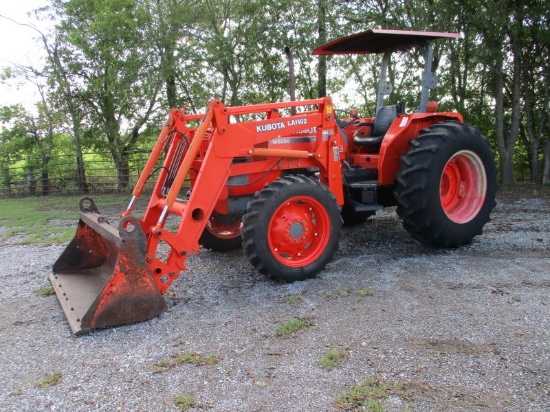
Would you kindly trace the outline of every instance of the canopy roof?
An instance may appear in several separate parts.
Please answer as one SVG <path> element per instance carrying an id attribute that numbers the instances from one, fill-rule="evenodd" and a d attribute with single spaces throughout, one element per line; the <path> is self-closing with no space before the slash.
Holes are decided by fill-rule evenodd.
<path id="1" fill-rule="evenodd" d="M 313 50 L 314 55 L 358 54 L 366 54 L 383 53 L 387 51 L 404 50 L 412 48 L 414 46 L 423 45 L 434 40 L 444 38 L 460 38 L 460 34 L 456 33 L 438 32 L 373 29 L 372 29 L 366 31 L 340 38 L 327 43 L 318 47 Z"/>

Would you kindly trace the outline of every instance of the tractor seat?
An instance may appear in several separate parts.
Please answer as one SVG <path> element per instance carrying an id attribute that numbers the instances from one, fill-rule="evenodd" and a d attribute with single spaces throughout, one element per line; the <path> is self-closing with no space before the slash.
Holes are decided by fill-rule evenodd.
<path id="1" fill-rule="evenodd" d="M 363 123 L 359 125 L 365 126 L 369 125 L 372 127 L 370 135 L 363 135 L 361 134 L 354 136 L 354 144 L 362 146 L 377 147 L 381 145 L 382 140 L 390 126 L 397 117 L 398 113 L 403 113 L 403 104 L 399 103 L 398 105 L 393 105 L 383 106 L 379 108 L 372 124 Z"/>

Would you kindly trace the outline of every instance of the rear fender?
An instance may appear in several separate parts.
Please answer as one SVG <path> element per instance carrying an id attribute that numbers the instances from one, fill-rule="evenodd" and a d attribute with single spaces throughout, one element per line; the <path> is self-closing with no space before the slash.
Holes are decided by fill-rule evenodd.
<path id="1" fill-rule="evenodd" d="M 390 185 L 394 183 L 396 173 L 400 170 L 400 157 L 407 152 L 410 141 L 417 138 L 421 130 L 431 126 L 436 123 L 451 120 L 463 122 L 463 117 L 459 113 L 451 112 L 440 112 L 436 113 L 416 113 L 400 115 L 392 124 L 382 141 L 378 158 L 378 183 L 381 185 Z"/>

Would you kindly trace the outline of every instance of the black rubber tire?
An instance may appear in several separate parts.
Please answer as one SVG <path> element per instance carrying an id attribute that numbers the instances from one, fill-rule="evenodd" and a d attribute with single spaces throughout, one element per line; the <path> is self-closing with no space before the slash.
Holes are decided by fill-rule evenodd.
<path id="1" fill-rule="evenodd" d="M 217 233 L 210 224 L 216 225 L 215 217 L 211 217 L 199 240 L 199 244 L 205 248 L 214 251 L 221 252 L 225 252 L 240 249 L 242 246 L 242 237 L 240 232 L 231 233 L 222 235 Z"/>
<path id="2" fill-rule="evenodd" d="M 315 178 L 298 175 L 292 175 L 279 178 L 255 194 L 254 199 L 249 202 L 247 212 L 243 217 L 242 237 L 244 250 L 251 264 L 261 273 L 279 281 L 293 282 L 315 277 L 332 258 L 337 249 L 341 235 L 342 220 L 340 216 L 340 209 L 334 196 L 325 185 Z"/>
<path id="3" fill-rule="evenodd" d="M 453 248 L 470 243 L 475 236 L 481 234 L 484 226 L 490 219 L 490 214 L 496 203 L 495 198 L 497 187 L 497 172 L 494 160 L 494 153 L 491 149 L 487 140 L 476 128 L 456 121 L 448 121 L 436 124 L 422 131 L 417 139 L 411 141 L 409 149 L 401 158 L 401 167 L 396 179 L 396 186 L 394 194 L 398 204 L 397 213 L 402 220 L 404 228 L 418 241 L 440 248 Z M 467 211 L 461 215 L 453 215 L 446 202 L 443 174 L 448 175 L 448 168 L 459 158 L 464 158 L 466 164 L 471 161 L 469 176 L 461 178 L 456 190 L 455 201 L 463 203 Z M 460 199 L 477 192 L 479 201 L 467 202 Z M 468 179 L 473 181 L 468 185 Z"/>

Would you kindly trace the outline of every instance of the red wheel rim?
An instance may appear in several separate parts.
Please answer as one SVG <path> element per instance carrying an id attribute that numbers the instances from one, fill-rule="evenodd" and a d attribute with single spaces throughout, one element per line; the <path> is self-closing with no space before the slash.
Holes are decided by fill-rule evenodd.
<path id="1" fill-rule="evenodd" d="M 442 207 L 446 214 L 453 222 L 461 224 L 469 222 L 476 217 L 484 202 L 487 185 L 487 179 L 484 166 L 478 155 L 470 151 L 465 150 L 456 153 L 446 164 L 441 177 L 440 188 L 440 198 Z"/>
<path id="2" fill-rule="evenodd" d="M 236 222 L 230 225 L 224 224 L 218 220 L 214 217 L 211 217 L 206 225 L 206 229 L 212 234 L 216 237 L 222 239 L 232 239 L 240 236 L 241 232 L 242 222 Z"/>
<path id="3" fill-rule="evenodd" d="M 269 223 L 268 239 L 270 250 L 277 260 L 287 266 L 294 267 L 304 267 L 314 262 L 322 256 L 330 239 L 330 217 L 323 204 L 311 197 L 297 196 L 287 200 L 276 209 Z"/>

